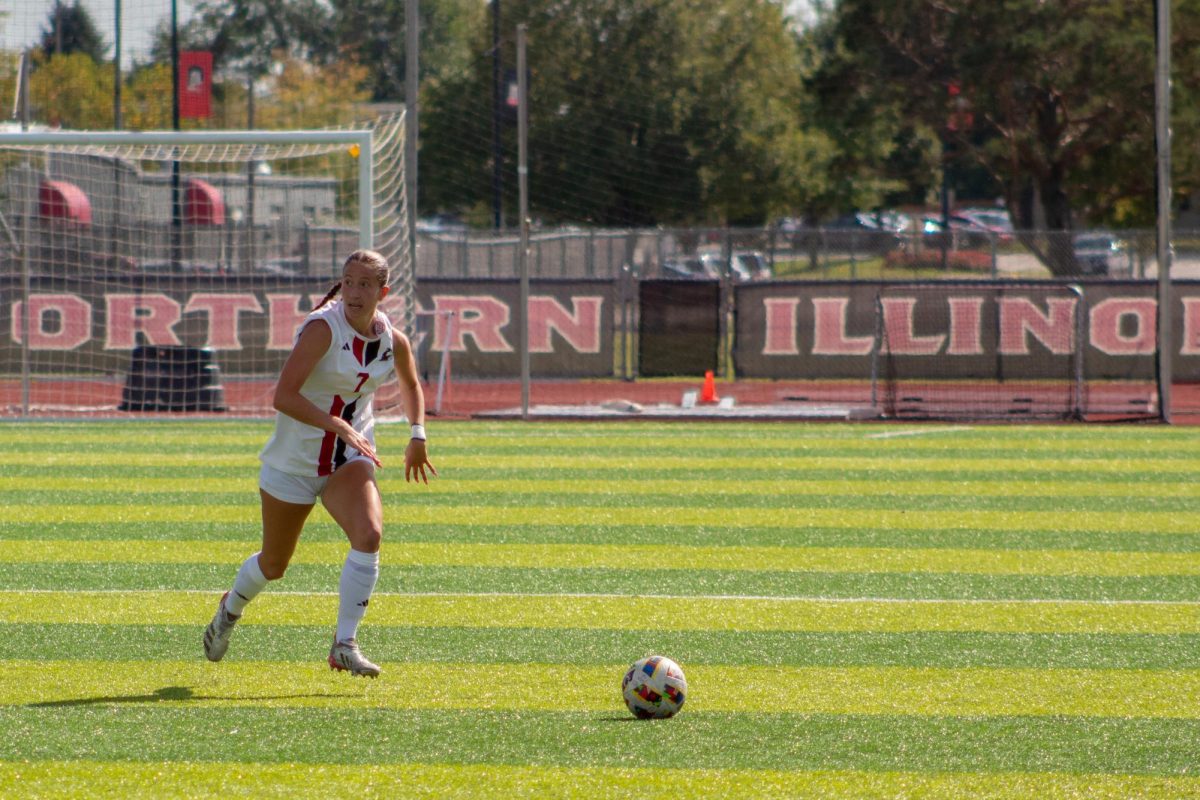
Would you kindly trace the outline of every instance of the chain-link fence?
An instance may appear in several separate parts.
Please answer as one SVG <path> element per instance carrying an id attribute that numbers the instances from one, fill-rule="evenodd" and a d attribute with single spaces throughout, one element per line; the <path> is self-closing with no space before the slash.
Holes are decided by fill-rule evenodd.
<path id="1" fill-rule="evenodd" d="M 529 275 L 550 278 L 617 278 L 624 270 L 645 278 L 718 279 L 727 276 L 738 283 L 774 279 L 889 280 L 983 279 L 1024 281 L 1057 278 L 1139 279 L 1157 276 L 1154 230 L 1008 231 L 965 230 L 904 232 L 823 227 L 774 226 L 765 228 L 609 229 L 560 228 L 533 232 L 530 239 Z M 417 276 L 428 278 L 510 278 L 520 275 L 519 235 L 513 231 L 479 231 L 464 227 L 418 233 Z M 1200 276 L 1200 234 L 1179 231 L 1175 238 L 1173 277 Z"/>

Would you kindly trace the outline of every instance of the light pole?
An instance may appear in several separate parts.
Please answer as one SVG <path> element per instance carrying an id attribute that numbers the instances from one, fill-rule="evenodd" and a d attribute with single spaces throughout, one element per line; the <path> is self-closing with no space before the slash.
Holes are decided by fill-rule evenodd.
<path id="1" fill-rule="evenodd" d="M 501 110 L 503 99 L 501 83 L 502 64 L 501 59 L 501 13 L 500 0 L 492 0 L 492 44 L 493 50 L 492 73 L 493 91 L 492 136 L 493 179 L 492 184 L 494 228 L 498 231 L 503 227 L 502 198 L 502 166 L 503 162 L 501 132 L 502 119 Z"/>
<path id="2" fill-rule="evenodd" d="M 180 167 L 178 159 L 172 161 L 171 187 L 172 191 L 172 210 L 170 246 L 172 268 L 178 270 L 181 260 L 182 214 Z M 179 62 L 178 22 L 177 0 L 171 0 L 171 26 L 172 126 L 175 131 L 180 131 Z"/>
<path id="3" fill-rule="evenodd" d="M 1171 30 L 1170 23 L 1170 6 L 1168 0 L 1155 0 L 1156 72 L 1155 81 L 1157 196 L 1157 254 L 1158 273 L 1157 296 L 1158 386 L 1161 421 L 1170 423 L 1170 400 L 1171 396 L 1173 335 L 1171 318 L 1173 310 L 1170 275 L 1172 255 L 1171 250 L 1171 200 L 1170 65 Z"/>

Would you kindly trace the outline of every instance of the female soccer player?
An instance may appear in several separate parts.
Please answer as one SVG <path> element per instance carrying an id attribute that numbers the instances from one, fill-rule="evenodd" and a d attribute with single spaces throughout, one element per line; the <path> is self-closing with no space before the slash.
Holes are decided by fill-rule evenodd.
<path id="1" fill-rule="evenodd" d="M 438 474 L 427 457 L 423 396 L 409 341 L 377 308 L 389 291 L 387 259 L 372 250 L 357 250 L 346 259 L 341 280 L 305 319 L 281 372 L 274 395 L 276 427 L 261 454 L 260 489 L 263 529 L 261 550 L 242 563 L 230 591 L 224 594 L 202 640 L 207 659 L 218 662 L 227 650 L 231 632 L 249 602 L 271 581 L 282 577 L 293 554 L 305 522 L 318 497 L 349 539 L 350 548 L 339 582 L 339 607 L 336 630 L 328 661 L 331 668 L 374 678 L 382 670 L 362 655 L 355 636 L 378 576 L 383 506 L 375 479 L 375 467 L 383 467 L 374 447 L 373 393 L 394 373 L 399 379 L 404 407 L 413 429 L 405 454 L 405 480 L 429 482 L 427 473 Z"/>

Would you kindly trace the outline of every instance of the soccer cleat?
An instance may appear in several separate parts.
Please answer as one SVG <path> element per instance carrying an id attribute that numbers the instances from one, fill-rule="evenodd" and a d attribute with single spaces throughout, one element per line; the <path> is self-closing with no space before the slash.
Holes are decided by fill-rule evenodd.
<path id="1" fill-rule="evenodd" d="M 381 673 L 380 667 L 366 659 L 362 654 L 356 640 L 352 638 L 344 641 L 335 641 L 328 656 L 328 662 L 331 669 L 342 671 L 348 671 L 352 674 L 374 678 Z"/>
<path id="2" fill-rule="evenodd" d="M 205 655 L 208 660 L 216 662 L 222 659 L 228 648 L 230 634 L 240 617 L 228 613 L 225 608 L 225 602 L 228 592 L 221 596 L 217 611 L 205 631 L 203 641 Z"/>

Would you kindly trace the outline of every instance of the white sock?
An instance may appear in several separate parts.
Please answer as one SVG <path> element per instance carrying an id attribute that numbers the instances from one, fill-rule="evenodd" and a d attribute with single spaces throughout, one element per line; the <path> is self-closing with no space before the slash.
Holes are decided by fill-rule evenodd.
<path id="1" fill-rule="evenodd" d="M 379 575 L 379 552 L 367 553 L 351 549 L 348 553 L 339 582 L 339 606 L 336 637 L 336 641 L 344 641 L 356 637 L 358 626 L 365 614 L 370 597 Z"/>
<path id="2" fill-rule="evenodd" d="M 225 601 L 225 607 L 227 612 L 235 616 L 240 616 L 246 606 L 266 585 L 268 581 L 259 567 L 258 560 L 260 553 L 256 552 L 243 563 L 236 576 L 233 587 Z"/>

